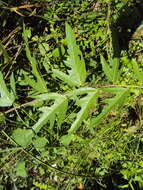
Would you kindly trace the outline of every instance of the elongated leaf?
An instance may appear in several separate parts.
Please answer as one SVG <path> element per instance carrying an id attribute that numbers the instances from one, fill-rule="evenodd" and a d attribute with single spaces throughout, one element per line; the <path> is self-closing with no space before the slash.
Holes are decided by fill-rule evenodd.
<path id="1" fill-rule="evenodd" d="M 82 54 L 77 44 L 75 39 L 74 34 L 69 24 L 66 24 L 66 36 L 68 47 L 68 52 L 69 56 L 66 62 L 66 64 L 70 69 L 69 71 L 68 69 L 68 74 L 66 74 L 58 70 L 53 70 L 54 75 L 65 82 L 72 86 L 79 86 L 83 85 L 86 79 L 86 71 L 84 59 Z"/>
<path id="2" fill-rule="evenodd" d="M 102 67 L 102 68 L 108 80 L 114 83 L 115 81 L 116 83 L 119 79 L 120 74 L 119 65 L 119 59 L 117 58 L 113 58 L 110 62 L 110 64 L 108 64 L 102 55 L 100 56 Z"/>
<path id="3" fill-rule="evenodd" d="M 76 78 L 78 80 L 79 84 L 80 85 L 84 84 L 86 77 L 86 71 L 85 64 L 82 53 L 79 48 L 77 44 L 76 43 L 76 42 L 73 31 L 72 30 L 72 29 L 69 24 L 66 23 L 66 37 L 68 45 L 68 52 L 70 56 L 69 59 L 69 64 L 73 70 L 74 71 L 70 73 L 72 73 L 71 76 L 73 75 L 73 78 Z"/>
<path id="4" fill-rule="evenodd" d="M 77 101 L 77 105 L 81 107 L 81 109 L 78 113 L 76 119 L 69 130 L 68 133 L 72 133 L 76 131 L 80 126 L 83 121 L 84 120 L 86 119 L 88 115 L 90 110 L 94 107 L 95 107 L 97 99 L 97 98 L 99 95 L 99 93 L 97 92 L 93 92 L 95 93 L 90 93 L 86 96 L 85 97 L 80 99 Z"/>
<path id="5" fill-rule="evenodd" d="M 73 86 L 78 86 L 78 81 L 74 80 L 66 74 L 61 71 L 57 70 L 58 69 L 53 69 L 54 76 L 55 76 L 62 80 L 63 81 L 65 81 L 68 85 Z"/>
<path id="6" fill-rule="evenodd" d="M 57 94 L 51 93 L 53 94 L 46 94 L 38 96 L 37 97 L 38 99 L 36 100 L 40 101 L 46 99 L 55 99 L 55 100 L 54 104 L 50 107 L 43 107 L 39 109 L 39 110 L 43 112 L 40 116 L 39 120 L 37 122 L 32 128 L 27 130 L 23 129 L 17 129 L 14 131 L 12 136 L 15 141 L 22 146 L 25 147 L 29 144 L 31 143 L 32 139 L 48 121 L 52 125 L 54 125 L 56 117 L 57 117 L 58 121 L 58 126 L 60 127 L 65 117 L 67 109 L 68 104 L 67 99 L 65 96 L 61 96 Z M 25 136 L 26 138 L 28 140 L 25 140 Z M 26 135 L 23 135 L 24 134 Z M 19 138 L 20 137 L 22 138 Z"/>
<path id="7" fill-rule="evenodd" d="M 102 67 L 102 68 L 109 81 L 112 81 L 112 72 L 110 67 L 107 63 L 102 55 L 100 56 Z"/>
<path id="8" fill-rule="evenodd" d="M 36 90 L 41 93 L 47 92 L 47 90 L 46 83 L 42 77 L 39 73 L 37 67 L 37 62 L 34 56 L 32 56 L 30 51 L 28 42 L 28 38 L 31 34 L 31 31 L 27 29 L 26 30 L 24 26 L 23 32 L 23 36 L 25 43 L 25 45 L 26 55 L 28 59 L 31 64 L 32 70 L 33 75 L 36 77 L 36 82 L 35 80 L 30 78 L 27 76 L 25 76 L 25 79 L 28 84 Z"/>
<path id="9" fill-rule="evenodd" d="M 94 88 L 90 87 L 82 87 L 84 88 L 79 88 L 70 92 L 69 91 L 66 95 L 70 98 L 80 95 L 82 95 L 90 93 L 96 93 L 94 92 L 98 93 L 96 92 L 100 90 L 98 88 L 98 90 Z"/>
<path id="10" fill-rule="evenodd" d="M 13 103 L 15 99 L 13 92 L 10 93 L 6 86 L 5 81 L 4 81 L 2 73 L 0 71 L 0 107 L 2 107 L 11 106 Z"/>
<path id="11" fill-rule="evenodd" d="M 119 58 L 113 58 L 111 61 L 110 66 L 111 64 L 112 70 L 111 68 L 112 76 L 112 81 L 113 83 L 118 81 L 120 75 L 119 64 Z"/>
<path id="12" fill-rule="evenodd" d="M 129 92 L 129 89 L 121 88 L 117 88 L 119 87 L 115 88 L 103 89 L 104 91 L 112 93 L 116 93 L 115 97 L 114 98 L 106 99 L 105 102 L 106 103 L 108 104 L 97 117 L 92 119 L 90 125 L 92 127 L 94 127 L 101 123 L 112 109 L 116 106 L 120 104 L 122 104 L 120 103 L 124 101 L 127 96 Z"/>
<path id="13" fill-rule="evenodd" d="M 141 72 L 139 67 L 138 64 L 134 58 L 132 61 L 133 69 L 133 71 L 135 76 L 138 81 L 143 82 L 143 72 Z"/>
<path id="14" fill-rule="evenodd" d="M 37 82 L 33 79 L 28 76 L 29 75 L 24 74 L 25 80 L 27 84 L 31 86 L 31 87 L 37 91 L 42 93 L 43 92 L 43 88 L 41 88 L 41 87 L 38 82 Z"/>
<path id="15" fill-rule="evenodd" d="M 14 76 L 13 72 L 10 77 L 10 84 L 13 94 L 16 95 L 16 86 Z"/>

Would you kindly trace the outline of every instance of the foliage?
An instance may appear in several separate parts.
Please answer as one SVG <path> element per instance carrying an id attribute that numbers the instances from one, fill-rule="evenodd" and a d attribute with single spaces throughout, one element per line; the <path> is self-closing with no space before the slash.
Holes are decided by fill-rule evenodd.
<path id="1" fill-rule="evenodd" d="M 142 168 L 142 145 L 143 141 L 142 132 L 143 121 L 142 114 L 143 109 L 142 96 L 142 63 L 135 59 L 130 49 L 129 52 L 121 52 L 121 57 L 112 57 L 113 54 L 111 24 L 108 17 L 111 16 L 113 23 L 118 17 L 118 10 L 122 9 L 127 2 L 113 1 L 108 0 L 92 2 L 86 1 L 62 1 L 57 4 L 56 1 L 46 1 L 39 3 L 41 0 L 36 0 L 30 8 L 26 3 L 24 9 L 18 7 L 17 9 L 11 8 L 10 4 L 2 1 L 2 28 L 8 27 L 7 22 L 9 17 L 7 13 L 9 9 L 16 14 L 25 15 L 31 21 L 23 20 L 22 24 L 23 32 L 19 31 L 16 38 L 12 39 L 16 33 L 11 35 L 12 37 L 7 39 L 4 35 L 0 45 L 0 53 L 3 55 L 0 63 L 1 70 L 0 75 L 0 103 L 1 111 L 0 115 L 1 137 L 1 147 L 0 151 L 2 155 L 0 165 L 2 174 L 0 178 L 0 189 L 7 189 L 7 183 L 12 185 L 8 188 L 19 189 L 74 189 L 109 189 L 109 184 L 114 185 L 114 188 L 119 189 L 130 186 L 134 190 L 136 184 L 141 187 L 143 183 Z M 33 18 L 38 20 L 45 29 L 40 28 L 40 34 L 38 26 L 31 25 Z M 16 57 L 12 57 L 15 50 L 10 50 L 6 47 L 10 44 L 19 48 L 16 53 Z M 19 38 L 23 42 L 22 46 L 19 45 Z M 21 24 L 21 20 L 16 20 L 17 24 Z M 8 17 L 3 17 L 5 12 Z M 18 68 L 16 65 L 20 60 Z M 126 53 L 130 53 L 129 58 Z"/>
<path id="2" fill-rule="evenodd" d="M 0 101 L 0 106 L 2 107 L 11 106 L 13 103 L 15 99 L 14 92 L 15 94 L 15 83 L 13 74 L 11 75 L 10 80 L 10 84 L 12 92 L 10 94 L 9 92 L 4 81 L 2 73 L 0 71 L 0 92 L 1 96 Z"/>
<path id="3" fill-rule="evenodd" d="M 71 68 L 72 69 L 67 72 L 69 72 L 69 76 L 68 76 L 61 72 L 57 70 L 53 70 L 54 75 L 61 79 L 62 80 L 66 82 L 70 85 L 76 86 L 80 86 L 84 84 L 86 77 L 86 72 L 84 60 L 81 52 L 76 44 L 74 37 L 74 35 L 71 28 L 67 23 L 66 26 L 66 36 L 68 47 L 69 58 L 68 59 L 66 62 L 67 66 Z"/>

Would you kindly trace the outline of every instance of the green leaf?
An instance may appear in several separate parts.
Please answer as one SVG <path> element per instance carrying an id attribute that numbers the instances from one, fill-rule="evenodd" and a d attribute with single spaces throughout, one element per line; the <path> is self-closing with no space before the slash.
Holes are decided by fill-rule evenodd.
<path id="1" fill-rule="evenodd" d="M 138 81 L 142 83 L 143 81 L 143 72 L 141 72 L 138 64 L 135 59 L 132 59 L 133 72 L 134 72 L 135 77 Z"/>
<path id="2" fill-rule="evenodd" d="M 112 75 L 110 66 L 109 66 L 102 55 L 100 56 L 102 67 L 102 68 L 105 74 L 109 81 L 112 81 Z"/>
<path id="3" fill-rule="evenodd" d="M 93 93 L 97 92 L 97 89 L 90 87 L 82 87 L 84 88 L 79 88 L 70 92 L 69 91 L 66 95 L 68 96 L 68 98 L 76 97 L 75 96 L 87 94 L 93 92 L 95 92 Z"/>
<path id="4" fill-rule="evenodd" d="M 101 113 L 95 118 L 92 119 L 90 123 L 90 126 L 93 127 L 94 127 L 101 123 L 112 109 L 118 105 L 120 105 L 122 102 L 123 104 L 123 102 L 127 96 L 129 92 L 129 89 L 121 88 L 115 87 L 117 88 L 112 88 L 102 89 L 103 91 L 108 92 L 115 94 L 116 94 L 114 98 L 106 99 L 107 100 L 103 101 L 109 105 L 105 106 Z"/>
<path id="5" fill-rule="evenodd" d="M 47 54 L 44 58 L 43 63 L 43 65 L 45 69 L 47 72 L 48 73 L 49 73 L 50 63 L 50 61 L 48 56 Z"/>
<path id="6" fill-rule="evenodd" d="M 60 57 L 60 54 L 62 57 L 65 53 L 65 49 L 62 45 L 61 47 L 55 48 L 52 52 L 52 56 L 55 57 Z"/>
<path id="7" fill-rule="evenodd" d="M 14 131 L 12 136 L 15 141 L 20 145 L 24 147 L 25 147 L 31 143 L 32 139 L 40 130 L 46 123 L 50 122 L 50 125 L 53 126 L 55 122 L 55 121 L 57 117 L 57 121 L 58 127 L 62 127 L 61 126 L 65 118 L 68 104 L 67 98 L 64 96 L 59 95 L 55 93 L 50 93 L 52 94 L 44 94 L 37 96 L 34 97 L 37 98 L 37 101 L 48 100 L 54 100 L 54 104 L 50 107 L 43 107 L 39 109 L 42 113 L 43 112 L 40 116 L 40 117 L 36 124 L 30 129 L 17 129 Z"/>
<path id="8" fill-rule="evenodd" d="M 104 70 L 104 73 L 109 81 L 113 82 L 113 83 L 118 81 L 120 76 L 119 63 L 119 59 L 117 58 L 113 58 L 110 62 L 110 64 L 108 64 L 102 55 L 100 56 L 103 72 Z"/>
<path id="9" fill-rule="evenodd" d="M 16 143 L 17 143 L 21 146 L 25 148 L 27 145 L 31 143 L 32 139 L 33 138 L 35 134 L 33 130 L 32 132 L 32 129 L 21 129 L 17 128 L 19 129 L 14 130 L 12 136 L 12 137 Z"/>
<path id="10" fill-rule="evenodd" d="M 26 74 L 24 74 L 25 80 L 26 83 L 32 87 L 32 88 L 41 93 L 45 92 L 44 91 L 43 87 L 40 85 L 39 86 L 39 82 L 37 82 L 32 78 L 31 78 Z"/>
<path id="11" fill-rule="evenodd" d="M 28 59 L 31 64 L 32 70 L 33 75 L 35 76 L 36 80 L 29 78 L 30 77 L 25 75 L 25 78 L 26 82 L 36 90 L 41 93 L 47 92 L 47 90 L 46 83 L 42 77 L 39 73 L 37 67 L 37 62 L 34 56 L 32 56 L 30 50 L 28 42 L 28 37 L 32 35 L 31 34 L 29 31 L 31 29 L 26 29 L 24 25 L 23 32 L 23 36 L 25 43 L 25 45 L 26 55 Z"/>
<path id="12" fill-rule="evenodd" d="M 46 53 L 50 50 L 49 46 L 50 45 L 44 42 L 43 43 L 39 43 L 38 47 L 39 47 L 40 52 L 42 56 L 46 55 Z"/>
<path id="13" fill-rule="evenodd" d="M 0 185 L 0 190 L 4 190 L 4 186 L 2 185 Z M 1 5 L 0 4 L 0 6 L 1 6 Z"/>
<path id="14" fill-rule="evenodd" d="M 70 135 L 65 135 L 61 137 L 60 141 L 64 146 L 68 146 L 69 145 L 71 141 L 75 139 L 75 136 L 72 134 L 68 134 Z"/>
<path id="15" fill-rule="evenodd" d="M 11 106 L 13 103 L 15 99 L 15 96 L 14 96 L 13 92 L 10 93 L 7 88 L 4 80 L 3 77 L 2 73 L 0 71 L 0 107 L 4 107 Z M 12 84 L 13 85 L 11 81 L 11 83 L 12 89 L 13 87 Z"/>
<path id="16" fill-rule="evenodd" d="M 27 174 L 25 166 L 25 162 L 23 161 L 22 161 L 18 163 L 16 167 L 16 175 L 22 177 L 27 177 Z"/>
<path id="17" fill-rule="evenodd" d="M 79 86 L 83 85 L 86 79 L 86 71 L 84 59 L 82 53 L 79 48 L 77 44 L 75 39 L 74 34 L 70 26 L 66 22 L 66 36 L 68 47 L 68 52 L 69 56 L 66 62 L 66 64 L 70 69 L 69 71 L 68 69 L 68 74 L 66 74 L 58 70 L 53 69 L 53 74 L 60 79 L 72 86 Z"/>
<path id="18" fill-rule="evenodd" d="M 74 122 L 68 132 L 70 135 L 70 133 L 74 133 L 80 126 L 83 121 L 84 120 L 86 119 L 90 111 L 93 107 L 95 107 L 97 99 L 99 95 L 99 93 L 97 92 L 93 92 L 95 93 L 90 93 L 86 96 L 83 98 L 77 100 L 76 104 L 81 107 L 81 109 L 77 114 L 76 120 Z"/>
<path id="19" fill-rule="evenodd" d="M 6 119 L 5 115 L 1 112 L 0 113 L 0 123 L 3 123 Z"/>
<path id="20" fill-rule="evenodd" d="M 112 74 L 112 81 L 113 83 L 118 81 L 120 76 L 119 63 L 119 58 L 113 58 L 110 63 L 110 64 L 112 68 L 111 70 Z"/>
<path id="21" fill-rule="evenodd" d="M 44 137 L 37 137 L 35 141 L 34 139 L 33 142 L 32 142 L 34 146 L 37 150 L 38 151 L 43 152 L 45 149 L 46 143 L 49 141 Z"/>
<path id="22" fill-rule="evenodd" d="M 39 109 L 39 110 L 43 112 L 43 113 L 37 123 L 32 127 L 35 132 L 38 133 L 42 126 L 46 124 L 49 120 L 50 122 L 50 124 L 55 122 L 55 118 L 56 118 L 55 116 L 59 117 L 58 118 L 58 126 L 60 127 L 65 117 L 67 109 L 68 103 L 67 98 L 64 96 L 56 95 L 56 98 L 54 104 L 50 107 L 43 107 Z M 52 99 L 52 95 L 54 99 L 55 94 L 48 95 L 47 93 L 47 99 L 50 98 Z M 42 98 L 40 99 L 38 100 L 43 100 Z M 40 96 L 38 97 L 40 98 Z"/>
<path id="23" fill-rule="evenodd" d="M 16 86 L 14 76 L 13 72 L 10 77 L 10 84 L 13 94 L 16 95 Z"/>
<path id="24" fill-rule="evenodd" d="M 78 82 L 76 80 L 72 80 L 68 75 L 56 69 L 54 69 L 52 70 L 54 75 L 53 76 L 57 77 L 63 81 L 65 81 L 68 85 L 73 86 L 78 86 Z"/>

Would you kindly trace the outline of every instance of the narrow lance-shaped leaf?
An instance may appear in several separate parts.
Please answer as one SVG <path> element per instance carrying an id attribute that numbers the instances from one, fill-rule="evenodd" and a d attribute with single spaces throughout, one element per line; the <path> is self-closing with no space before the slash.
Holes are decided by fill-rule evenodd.
<path id="1" fill-rule="evenodd" d="M 109 81 L 112 81 L 112 75 L 110 66 L 109 66 L 103 56 L 102 55 L 100 56 L 102 67 L 102 68 Z"/>
<path id="2" fill-rule="evenodd" d="M 11 89 L 13 94 L 16 95 L 16 86 L 14 76 L 13 72 L 10 77 L 10 83 Z"/>
<path id="3" fill-rule="evenodd" d="M 81 87 L 83 88 L 79 88 L 70 92 L 69 92 L 65 95 L 69 97 L 68 98 L 72 99 L 70 98 L 80 95 L 88 94 L 89 93 L 93 93 L 97 92 L 97 89 L 90 87 Z"/>
<path id="4" fill-rule="evenodd" d="M 114 98 L 106 99 L 106 101 L 104 102 L 108 103 L 108 104 L 97 117 L 92 119 L 90 123 L 90 126 L 93 127 L 94 127 L 101 123 L 109 113 L 115 106 L 120 105 L 127 96 L 129 92 L 129 89 L 121 88 L 118 88 L 114 89 L 105 89 L 105 91 L 111 92 L 112 94 L 112 92 L 116 93 L 116 96 Z"/>
<path id="5" fill-rule="evenodd" d="M 58 69 L 53 69 L 53 72 L 54 76 L 55 76 L 62 80 L 63 81 L 65 81 L 68 85 L 73 86 L 77 86 L 78 85 L 76 80 L 71 80 L 71 77 L 70 79 L 69 75 L 66 74 L 61 71 L 57 70 Z"/>
<path id="6" fill-rule="evenodd" d="M 120 76 L 119 63 L 119 58 L 113 58 L 110 63 L 110 64 L 112 68 L 111 71 L 112 69 L 112 82 L 117 82 L 118 81 Z"/>
<path id="7" fill-rule="evenodd" d="M 28 42 L 28 38 L 31 34 L 31 33 L 30 29 L 25 29 L 25 25 L 23 31 L 23 36 L 25 43 L 25 45 L 26 55 L 28 59 L 31 64 L 32 70 L 32 72 L 36 78 L 36 82 L 35 80 L 30 78 L 29 76 L 25 75 L 25 79 L 27 83 L 31 86 L 32 86 L 32 88 L 42 93 L 45 92 L 47 92 L 47 89 L 46 84 L 44 80 L 40 74 L 39 73 L 37 67 L 37 62 L 34 56 L 32 56 L 30 51 Z"/>
<path id="8" fill-rule="evenodd" d="M 82 53 L 79 48 L 77 44 L 75 39 L 74 34 L 69 24 L 66 24 L 66 36 L 68 47 L 68 52 L 69 56 L 66 62 L 65 61 L 66 65 L 71 69 L 67 71 L 70 74 L 66 74 L 58 70 L 54 69 L 53 72 L 55 76 L 72 86 L 79 86 L 83 85 L 86 79 L 86 71 L 84 59 Z"/>
<path id="9" fill-rule="evenodd" d="M 103 72 L 104 70 L 104 73 L 109 81 L 113 82 L 113 83 L 118 81 L 119 79 L 120 74 L 119 65 L 119 59 L 117 58 L 113 58 L 110 62 L 110 64 L 108 64 L 102 55 L 100 56 Z"/>
<path id="10" fill-rule="evenodd" d="M 87 117 L 90 111 L 93 107 L 95 107 L 97 99 L 97 98 L 99 95 L 100 94 L 96 91 L 97 92 L 90 93 L 85 97 L 80 99 L 77 101 L 77 105 L 81 107 L 81 109 L 77 115 L 76 119 L 69 130 L 68 133 L 74 133 L 80 126 L 82 122 L 86 119 L 87 119 Z"/>
<path id="11" fill-rule="evenodd" d="M 82 53 L 79 48 L 77 44 L 76 43 L 76 42 L 73 31 L 72 30 L 72 29 L 69 24 L 66 23 L 66 37 L 68 45 L 68 52 L 70 56 L 69 59 L 69 64 L 73 69 L 73 74 L 72 72 L 73 78 L 77 79 L 80 85 L 81 85 L 85 82 L 86 76 L 86 71 L 85 64 Z"/>

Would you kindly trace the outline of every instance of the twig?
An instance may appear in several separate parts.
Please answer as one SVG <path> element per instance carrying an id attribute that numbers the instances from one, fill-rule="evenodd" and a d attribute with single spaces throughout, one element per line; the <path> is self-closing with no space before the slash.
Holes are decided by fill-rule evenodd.
<path id="1" fill-rule="evenodd" d="M 3 113 L 6 114 L 7 114 L 11 112 L 17 110 L 15 109 L 19 109 L 19 108 L 28 106 L 33 104 L 38 100 L 33 100 L 31 101 L 18 106 L 15 106 L 15 107 L 8 110 Z"/>
<path id="2" fill-rule="evenodd" d="M 91 87 L 98 88 L 104 88 L 117 87 L 130 88 L 134 88 L 143 89 L 143 86 L 139 86 L 135 85 L 136 86 L 132 85 L 122 85 L 114 84 L 112 85 L 98 86 L 94 86 L 94 85 Z"/>

